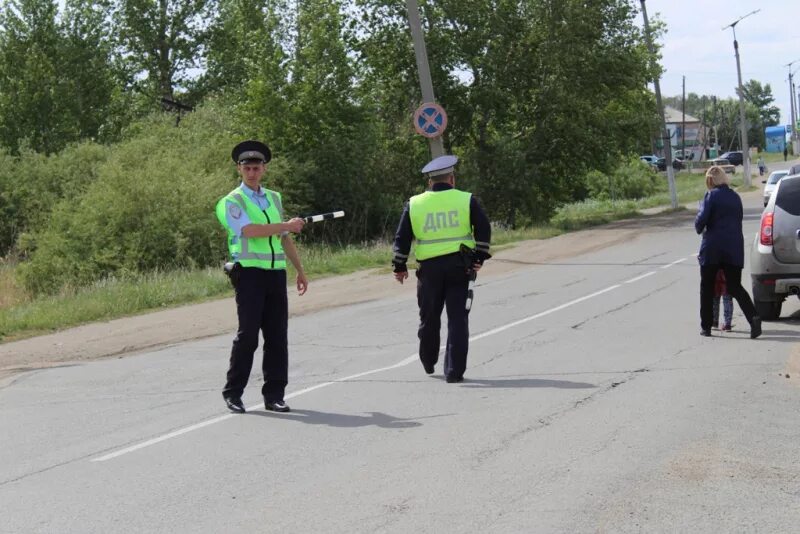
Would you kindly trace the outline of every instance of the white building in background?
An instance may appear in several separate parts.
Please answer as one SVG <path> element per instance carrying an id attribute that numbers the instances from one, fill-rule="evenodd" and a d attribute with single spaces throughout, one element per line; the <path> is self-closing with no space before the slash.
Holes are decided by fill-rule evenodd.
<path id="1" fill-rule="evenodd" d="M 703 127 L 701 120 L 688 114 L 684 115 L 681 111 L 666 105 L 665 110 L 665 120 L 667 129 L 671 138 L 671 143 L 673 156 L 698 161 L 702 158 L 704 148 L 717 148 L 706 146 L 706 142 L 708 139 L 707 128 Z"/>

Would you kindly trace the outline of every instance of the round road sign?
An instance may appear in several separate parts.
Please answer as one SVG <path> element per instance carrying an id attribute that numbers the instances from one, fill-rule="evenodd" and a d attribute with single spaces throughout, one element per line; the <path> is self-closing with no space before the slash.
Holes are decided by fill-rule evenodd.
<path id="1" fill-rule="evenodd" d="M 429 138 L 433 138 L 441 136 L 447 125 L 447 114 L 441 106 L 435 103 L 423 103 L 416 111 L 414 115 L 414 125 L 416 132 L 425 137 Z"/>

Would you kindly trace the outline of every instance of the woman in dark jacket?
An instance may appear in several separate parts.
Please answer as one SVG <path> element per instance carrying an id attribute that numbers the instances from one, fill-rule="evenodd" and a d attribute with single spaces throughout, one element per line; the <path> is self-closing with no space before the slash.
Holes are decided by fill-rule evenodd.
<path id="1" fill-rule="evenodd" d="M 751 327 L 750 338 L 756 338 L 761 335 L 761 320 L 756 314 L 751 298 L 741 284 L 741 274 L 744 263 L 744 247 L 742 226 L 743 212 L 742 202 L 738 194 L 730 188 L 728 175 L 719 166 L 713 166 L 706 172 L 706 184 L 709 190 L 706 194 L 695 220 L 695 230 L 703 236 L 698 258 L 701 272 L 700 299 L 701 335 L 710 337 L 711 333 L 715 281 L 718 269 L 722 269 L 725 275 L 728 293 L 737 301 Z"/>

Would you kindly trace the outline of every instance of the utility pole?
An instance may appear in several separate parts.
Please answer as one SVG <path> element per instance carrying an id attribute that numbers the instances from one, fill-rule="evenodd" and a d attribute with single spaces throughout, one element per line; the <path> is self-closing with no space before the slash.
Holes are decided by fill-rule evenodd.
<path id="1" fill-rule="evenodd" d="M 714 134 L 714 140 L 715 158 L 719 156 L 718 151 L 719 153 L 718 123 L 717 112 L 717 99 L 715 95 L 712 95 L 712 123 Z"/>
<path id="2" fill-rule="evenodd" d="M 673 209 L 678 207 L 674 170 L 672 164 L 671 137 L 667 129 L 660 87 L 660 77 L 656 76 L 654 83 L 655 92 L 662 134 L 662 140 L 664 145 L 666 170 L 671 200 L 671 205 Z M 650 28 L 645 5 L 645 0 L 640 0 L 641 4 L 647 42 L 651 62 L 654 62 L 656 57 Z"/>
<path id="3" fill-rule="evenodd" d="M 797 156 L 800 151 L 800 132 L 797 132 L 797 136 L 798 140 L 797 144 L 799 145 L 797 150 L 794 151 L 794 155 Z M 797 105 L 796 109 L 800 112 L 800 91 L 798 91 L 797 94 Z M 797 125 L 796 123 L 793 129 L 797 130 Z M 800 122 L 800 117 L 798 117 L 796 122 Z M 800 113 L 797 114 L 800 115 Z"/>
<path id="4" fill-rule="evenodd" d="M 681 146 L 683 158 L 682 158 L 685 162 L 686 158 L 685 131 L 685 107 L 686 103 L 685 82 L 685 74 L 682 78 L 682 120 L 681 131 L 682 137 L 681 142 Z"/>
<path id="5" fill-rule="evenodd" d="M 423 103 L 435 103 L 435 99 L 425 43 L 420 21 L 418 4 L 416 0 L 406 0 L 408 21 L 411 31 L 423 100 Z M 443 145 L 442 136 L 429 138 L 429 146 L 432 158 L 436 158 L 445 154 Z"/>
<path id="6" fill-rule="evenodd" d="M 707 152 L 706 152 L 710 138 L 709 130 L 708 128 L 706 100 L 706 95 L 702 95 L 702 107 L 703 107 L 701 123 L 701 127 L 700 131 L 703 139 L 702 151 L 698 160 L 698 161 L 702 161 L 703 159 L 707 159 Z"/>
<path id="7" fill-rule="evenodd" d="M 799 58 L 785 65 L 785 66 L 789 68 L 789 74 L 790 106 L 791 135 L 790 139 L 792 144 L 793 154 L 796 155 L 800 149 L 800 132 L 797 131 L 797 123 L 798 115 L 800 115 L 800 101 L 796 107 L 795 103 L 795 85 L 793 81 L 793 76 L 797 70 L 793 72 L 791 68 L 793 64 L 800 62 Z"/>
<path id="8" fill-rule="evenodd" d="M 796 151 L 796 143 L 798 136 L 796 125 L 796 112 L 794 98 L 790 97 L 791 104 L 790 109 L 790 117 L 792 128 L 791 140 L 792 142 L 793 150 Z M 790 96 L 794 94 L 793 74 L 790 69 L 789 78 Z"/>
<path id="9" fill-rule="evenodd" d="M 722 28 L 723 31 L 729 27 L 733 30 L 735 55 L 736 61 L 738 80 L 738 87 L 737 92 L 739 97 L 741 141 L 743 156 L 744 178 L 744 184 L 747 188 L 751 186 L 750 162 L 749 147 L 747 133 L 747 124 L 745 111 L 744 94 L 742 80 L 738 42 L 736 38 L 735 27 L 740 21 L 760 11 L 760 9 L 751 12 L 741 17 L 732 23 Z"/>

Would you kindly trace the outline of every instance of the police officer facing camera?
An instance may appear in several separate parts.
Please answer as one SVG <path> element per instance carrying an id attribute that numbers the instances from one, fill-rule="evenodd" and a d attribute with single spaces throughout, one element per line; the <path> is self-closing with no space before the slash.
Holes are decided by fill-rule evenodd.
<path id="1" fill-rule="evenodd" d="M 271 150 L 263 143 L 251 140 L 240 143 L 233 148 L 232 156 L 243 182 L 216 204 L 216 216 L 227 231 L 227 242 L 234 269 L 230 274 L 234 283 L 238 318 L 238 331 L 233 343 L 227 379 L 223 394 L 227 407 L 236 414 L 246 412 L 241 398 L 248 381 L 259 339 L 259 330 L 263 333 L 264 341 L 262 366 L 264 378 L 262 392 L 267 410 L 285 412 L 290 410 L 283 400 L 288 378 L 288 308 L 286 266 L 287 257 L 297 271 L 296 285 L 300 296 L 307 291 L 308 282 L 290 233 L 299 233 L 305 224 L 302 218 L 295 218 L 283 223 L 283 211 L 280 193 L 262 187 L 261 182 L 271 158 Z"/>
<path id="2" fill-rule="evenodd" d="M 423 193 L 412 197 L 405 206 L 395 237 L 393 265 L 395 279 L 401 283 L 408 278 L 406 262 L 414 239 L 414 253 L 419 265 L 417 272 L 417 294 L 420 318 L 420 325 L 418 330 L 420 359 L 427 374 L 434 373 L 440 348 L 441 315 L 443 307 L 447 308 L 448 330 L 444 364 L 444 375 L 448 383 L 462 382 L 466 368 L 469 334 L 467 301 L 469 281 L 474 272 L 480 269 L 484 261 L 489 258 L 491 228 L 488 218 L 479 203 L 470 193 L 455 189 L 454 167 L 458 161 L 455 156 L 445 155 L 433 159 L 421 171 L 429 177 L 429 189 Z M 462 252 L 462 246 L 468 247 L 469 253 L 466 257 Z"/>

